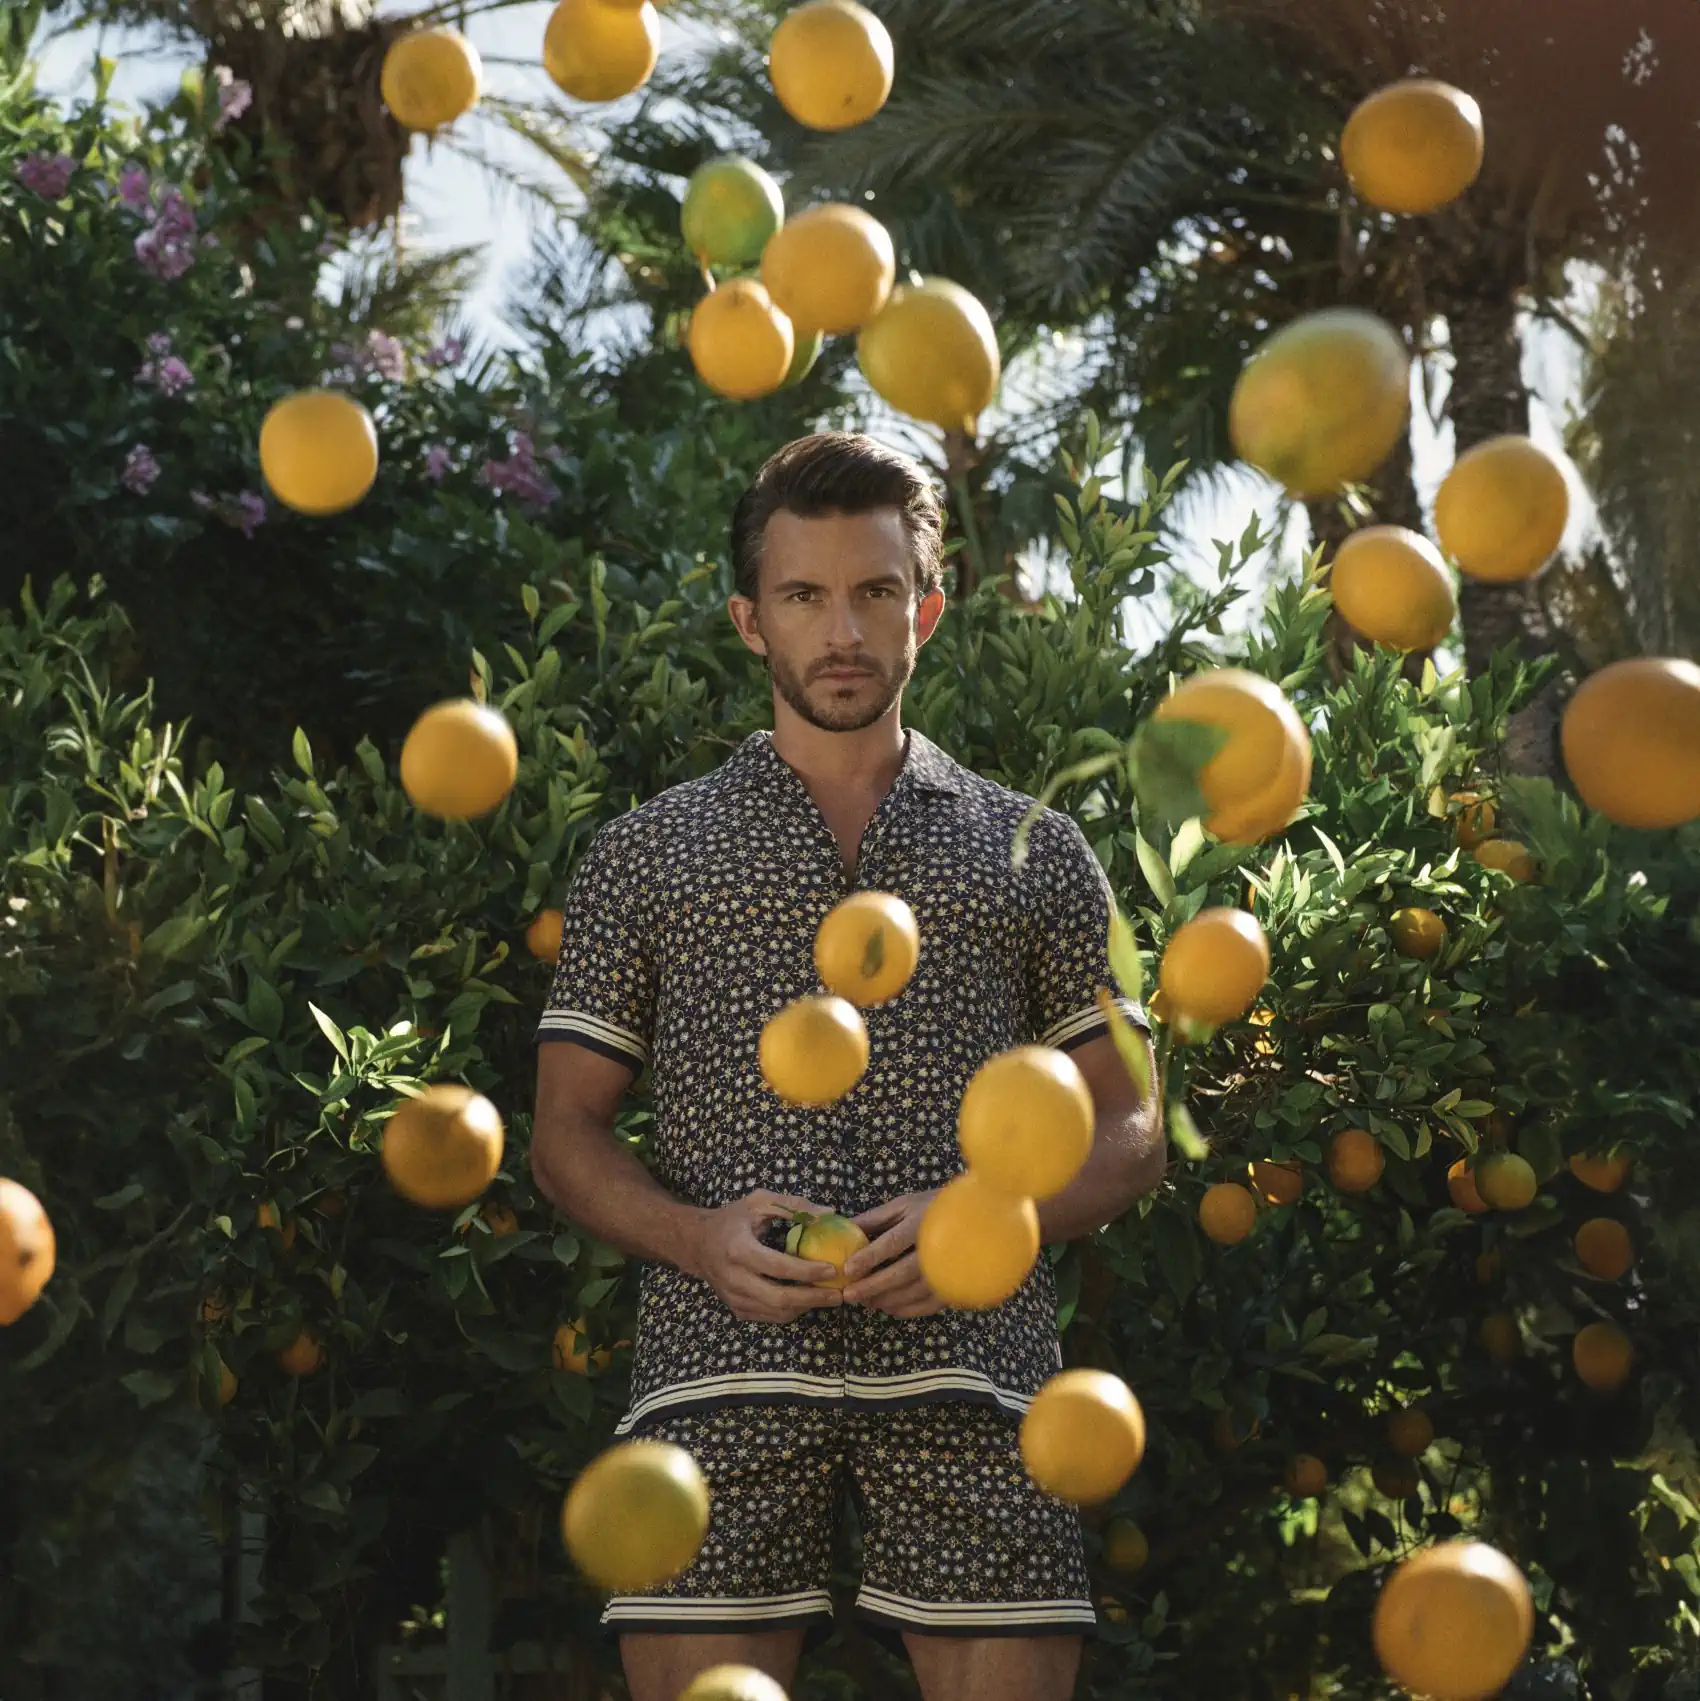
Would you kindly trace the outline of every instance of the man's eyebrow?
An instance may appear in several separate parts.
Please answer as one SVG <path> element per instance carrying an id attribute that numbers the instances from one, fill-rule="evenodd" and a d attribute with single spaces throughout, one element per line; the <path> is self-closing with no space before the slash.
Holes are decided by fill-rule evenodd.
<path id="1" fill-rule="evenodd" d="M 908 579 L 901 573 L 894 570 L 872 576 L 859 581 L 858 588 L 865 588 L 878 585 L 893 585 L 905 588 Z M 775 593 L 797 589 L 816 589 L 825 588 L 821 582 L 793 576 L 772 587 Z"/>

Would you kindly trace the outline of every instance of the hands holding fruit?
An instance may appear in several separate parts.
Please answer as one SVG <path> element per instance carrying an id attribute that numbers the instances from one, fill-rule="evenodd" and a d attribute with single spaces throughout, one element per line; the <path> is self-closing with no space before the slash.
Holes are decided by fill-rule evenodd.
<path id="1" fill-rule="evenodd" d="M 922 1215 L 934 1195 L 931 1191 L 902 1195 L 851 1220 L 800 1198 L 759 1190 L 704 1214 L 681 1266 L 707 1280 L 735 1316 L 742 1320 L 788 1324 L 812 1309 L 835 1306 L 846 1301 L 906 1318 L 925 1317 L 944 1309 L 920 1273 L 914 1249 Z M 762 1232 L 775 1220 L 790 1220 L 785 1252 L 765 1242 Z"/>

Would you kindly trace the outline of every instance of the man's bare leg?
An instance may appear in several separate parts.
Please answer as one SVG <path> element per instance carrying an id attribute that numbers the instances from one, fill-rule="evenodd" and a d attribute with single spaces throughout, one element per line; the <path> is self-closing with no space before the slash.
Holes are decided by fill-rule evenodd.
<path id="1" fill-rule="evenodd" d="M 1074 1694 L 1082 1647 L 1081 1637 L 1062 1635 L 1035 1637 L 958 1637 L 904 1632 L 904 1640 L 925 1701 L 1068 1701 Z"/>
<path id="2" fill-rule="evenodd" d="M 681 1691 L 702 1671 L 719 1664 L 743 1664 L 763 1671 L 790 1690 L 805 1640 L 805 1626 L 784 1629 L 715 1634 L 632 1633 L 620 1636 L 621 1655 L 633 1701 L 676 1701 Z"/>

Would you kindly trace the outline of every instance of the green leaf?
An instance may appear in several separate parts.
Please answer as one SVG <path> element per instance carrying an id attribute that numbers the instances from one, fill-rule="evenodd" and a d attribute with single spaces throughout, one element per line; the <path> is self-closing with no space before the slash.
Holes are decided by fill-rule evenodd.
<path id="1" fill-rule="evenodd" d="M 1160 1209 L 1152 1212 L 1146 1220 L 1154 1245 L 1159 1266 L 1177 1301 L 1184 1303 L 1198 1283 L 1202 1265 L 1200 1245 L 1192 1223 L 1176 1210 Z"/>
<path id="2" fill-rule="evenodd" d="M 134 1295 L 139 1281 L 139 1271 L 136 1265 L 132 1264 L 121 1272 L 108 1294 L 101 1316 L 100 1333 L 103 1341 L 109 1341 L 117 1324 Z"/>
<path id="3" fill-rule="evenodd" d="M 145 1190 L 141 1183 L 133 1181 L 121 1189 L 109 1194 L 98 1197 L 93 1201 L 98 1209 L 109 1211 L 119 1210 L 142 1197 Z"/>
<path id="4" fill-rule="evenodd" d="M 1143 989 L 1143 965 L 1132 928 L 1112 898 L 1109 923 L 1108 952 L 1109 960 L 1123 996 L 1136 1003 L 1141 1000 Z"/>
<path id="5" fill-rule="evenodd" d="M 1142 1099 L 1151 1098 L 1152 1086 L 1148 1044 L 1144 1035 L 1136 1030 L 1108 995 L 1100 991 L 1099 1004 L 1106 1017 L 1114 1044 Z"/>
<path id="6" fill-rule="evenodd" d="M 1137 859 L 1151 891 L 1165 910 L 1175 901 L 1176 888 L 1167 864 L 1141 833 L 1135 833 L 1135 846 Z"/>
<path id="7" fill-rule="evenodd" d="M 1201 1161 L 1210 1154 L 1208 1144 L 1199 1132 L 1188 1107 L 1183 1099 L 1177 1098 L 1169 1106 L 1168 1121 L 1170 1138 L 1189 1161 Z"/>
<path id="8" fill-rule="evenodd" d="M 1201 722 L 1147 719 L 1135 735 L 1129 766 L 1140 807 L 1171 825 L 1208 812 L 1208 804 L 1197 782 L 1197 775 L 1227 741 L 1225 730 Z"/>
<path id="9" fill-rule="evenodd" d="M 284 1018 L 284 1006 L 280 995 L 269 981 L 256 975 L 251 977 L 246 1009 L 249 1019 L 260 1033 L 274 1040 L 281 1031 Z"/>
<path id="10" fill-rule="evenodd" d="M 346 1039 L 341 1029 L 315 1004 L 309 1001 L 308 1006 L 310 1012 L 321 1031 L 345 1063 L 349 1063 L 349 1053 Z"/>
<path id="11" fill-rule="evenodd" d="M 179 955 L 207 929 L 210 917 L 202 916 L 178 915 L 168 919 L 144 938 L 141 949 L 143 955 L 167 960 Z"/>
<path id="12" fill-rule="evenodd" d="M 177 1379 L 162 1372 L 144 1369 L 127 1373 L 119 1379 L 122 1386 L 132 1393 L 143 1408 L 155 1405 L 169 1398 L 178 1391 L 179 1383 Z"/>
<path id="13" fill-rule="evenodd" d="M 292 750 L 294 760 L 305 776 L 310 779 L 314 777 L 314 766 L 312 749 L 305 731 L 298 726 L 293 733 Z"/>

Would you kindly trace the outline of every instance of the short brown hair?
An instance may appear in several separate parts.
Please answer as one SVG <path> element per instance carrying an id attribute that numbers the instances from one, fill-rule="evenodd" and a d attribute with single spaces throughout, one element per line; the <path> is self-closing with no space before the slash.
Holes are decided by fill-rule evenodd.
<path id="1" fill-rule="evenodd" d="M 923 596 L 942 585 L 943 515 L 939 497 L 925 469 L 913 459 L 860 433 L 827 431 L 791 441 L 768 458 L 737 501 L 730 530 L 734 591 L 753 601 L 757 596 L 761 547 L 768 522 L 776 512 L 785 511 L 803 517 L 867 513 L 890 508 L 898 510 L 910 542 L 918 592 Z"/>

